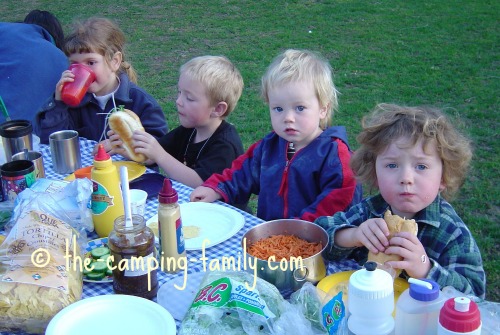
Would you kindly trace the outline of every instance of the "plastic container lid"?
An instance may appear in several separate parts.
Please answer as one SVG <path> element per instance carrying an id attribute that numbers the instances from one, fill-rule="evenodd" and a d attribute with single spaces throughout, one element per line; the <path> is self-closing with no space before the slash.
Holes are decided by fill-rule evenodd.
<path id="1" fill-rule="evenodd" d="M 169 178 L 165 178 L 163 181 L 163 185 L 158 197 L 159 203 L 167 204 L 176 203 L 178 200 L 178 194 L 176 190 L 172 187 L 172 184 Z"/>
<path id="2" fill-rule="evenodd" d="M 410 296 L 416 300 L 423 301 L 431 301 L 435 300 L 439 297 L 440 289 L 439 284 L 432 280 L 428 279 L 419 279 L 432 284 L 432 289 L 429 289 L 423 286 L 415 284 L 410 284 L 409 292 Z"/>
<path id="3" fill-rule="evenodd" d="M 440 312 L 439 318 L 439 322 L 444 329 L 458 333 L 468 333 L 477 330 L 481 325 L 480 312 L 476 303 L 465 297 L 459 297 L 455 298 L 451 298 L 446 301 Z"/>
<path id="4" fill-rule="evenodd" d="M 349 280 L 349 295 L 357 296 L 363 299 L 375 300 L 383 298 L 393 293 L 393 280 L 390 274 L 383 270 L 377 269 L 376 263 L 370 261 L 365 263 L 365 269 L 358 270 L 352 274 Z"/>
<path id="5" fill-rule="evenodd" d="M 28 120 L 12 120 L 2 123 L 0 126 L 0 136 L 7 138 L 13 138 L 22 137 L 26 135 L 32 134 L 33 130 L 32 123 Z"/>

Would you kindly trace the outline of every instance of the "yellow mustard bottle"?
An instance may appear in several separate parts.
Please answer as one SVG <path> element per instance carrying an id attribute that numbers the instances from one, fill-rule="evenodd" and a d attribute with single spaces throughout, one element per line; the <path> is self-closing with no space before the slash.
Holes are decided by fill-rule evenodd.
<path id="1" fill-rule="evenodd" d="M 172 184 L 169 178 L 164 178 L 163 185 L 158 197 L 159 202 L 158 209 L 158 220 L 159 236 L 161 251 L 160 265 L 164 272 L 173 273 L 177 272 L 183 268 L 186 264 L 186 255 L 184 238 L 182 228 L 182 222 L 180 214 L 180 208 L 178 202 L 178 196 L 177 191 L 173 189 Z"/>
<path id="2" fill-rule="evenodd" d="M 101 237 L 107 237 L 113 229 L 116 218 L 124 215 L 124 209 L 122 195 L 120 187 L 120 180 L 116 166 L 112 164 L 112 160 L 109 154 L 106 153 L 102 144 L 98 148 L 98 153 L 94 156 L 93 167 L 91 170 L 91 177 L 93 185 L 93 192 L 91 196 L 91 207 L 94 226 L 96 233 Z"/>

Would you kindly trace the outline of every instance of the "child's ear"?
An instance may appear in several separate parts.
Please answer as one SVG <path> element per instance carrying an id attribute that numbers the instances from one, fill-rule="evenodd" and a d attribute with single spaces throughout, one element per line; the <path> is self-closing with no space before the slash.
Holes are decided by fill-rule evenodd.
<path id="1" fill-rule="evenodd" d="M 226 113 L 228 106 L 226 102 L 219 102 L 214 108 L 211 114 L 211 117 L 221 117 Z"/>
<path id="2" fill-rule="evenodd" d="M 117 51 L 113 56 L 111 60 L 110 64 L 114 72 L 118 71 L 122 62 L 123 56 L 121 52 Z"/>
<path id="3" fill-rule="evenodd" d="M 439 187 L 439 191 L 441 192 L 445 190 L 446 188 L 446 186 L 443 180 L 442 180 Z"/>
<path id="4" fill-rule="evenodd" d="M 323 119 L 327 117 L 329 105 L 327 105 L 320 108 L 320 119 Z"/>

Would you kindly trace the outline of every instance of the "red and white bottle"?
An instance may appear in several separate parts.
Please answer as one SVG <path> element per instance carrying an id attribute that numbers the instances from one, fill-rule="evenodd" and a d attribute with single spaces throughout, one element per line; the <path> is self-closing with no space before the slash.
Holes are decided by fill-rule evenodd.
<path id="1" fill-rule="evenodd" d="M 480 312 L 476 303 L 465 297 L 458 297 L 456 298 L 452 298 L 446 301 L 440 312 L 438 326 L 438 335 L 481 335 L 481 321 Z"/>

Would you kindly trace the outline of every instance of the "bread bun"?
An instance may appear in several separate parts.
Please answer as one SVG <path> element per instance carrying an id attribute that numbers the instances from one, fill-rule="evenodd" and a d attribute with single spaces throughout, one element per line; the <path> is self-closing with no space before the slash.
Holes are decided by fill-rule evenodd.
<path id="1" fill-rule="evenodd" d="M 119 136 L 123 143 L 123 147 L 126 151 L 129 157 L 133 160 L 140 163 L 145 162 L 148 158 L 143 154 L 139 154 L 135 153 L 133 145 L 132 136 L 135 130 L 140 130 L 144 131 L 142 124 L 138 116 L 132 110 L 121 108 L 111 113 L 108 120 L 110 129 L 112 130 Z"/>
<path id="2" fill-rule="evenodd" d="M 384 214 L 384 219 L 388 227 L 390 235 L 386 238 L 391 239 L 397 232 L 409 232 L 417 236 L 418 226 L 415 220 L 406 220 L 397 215 L 392 215 L 391 211 L 387 210 Z M 383 264 L 388 261 L 399 261 L 403 259 L 398 255 L 393 255 L 395 254 L 388 255 L 382 252 L 375 254 L 370 251 L 368 254 L 368 261 L 373 261 L 378 263 Z M 396 277 L 401 273 L 401 269 L 396 269 Z"/>

